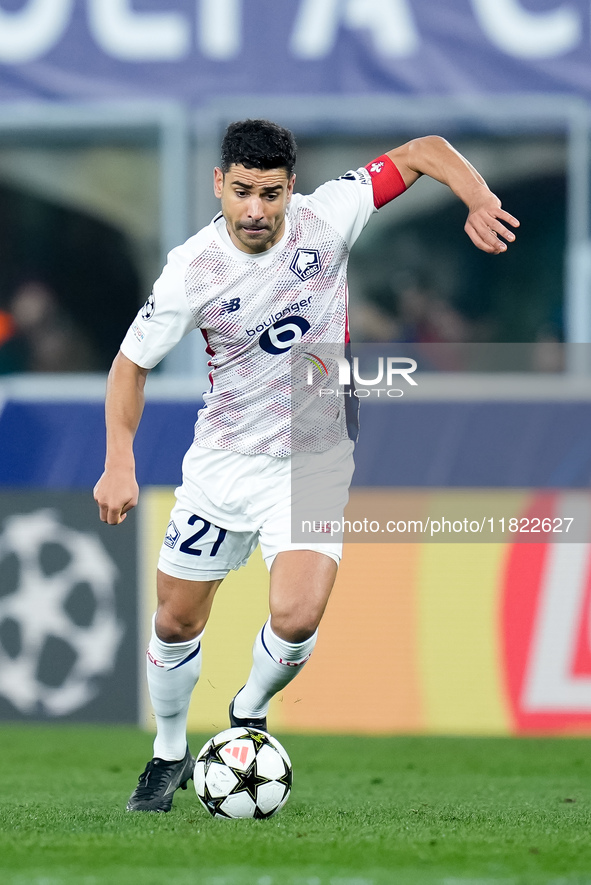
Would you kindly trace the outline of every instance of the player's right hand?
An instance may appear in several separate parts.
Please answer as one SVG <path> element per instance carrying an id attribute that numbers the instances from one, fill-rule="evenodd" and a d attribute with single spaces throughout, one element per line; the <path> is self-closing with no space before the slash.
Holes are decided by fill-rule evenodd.
<path id="1" fill-rule="evenodd" d="M 125 520 L 127 512 L 137 505 L 139 494 L 139 488 L 133 472 L 126 471 L 122 472 L 105 470 L 95 487 L 93 491 L 93 496 L 98 505 L 101 522 L 102 521 L 110 525 L 117 525 Z"/>

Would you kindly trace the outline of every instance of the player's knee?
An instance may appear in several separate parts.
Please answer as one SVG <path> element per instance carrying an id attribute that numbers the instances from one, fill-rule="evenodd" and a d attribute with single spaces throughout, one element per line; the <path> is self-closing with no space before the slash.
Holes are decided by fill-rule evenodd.
<path id="1" fill-rule="evenodd" d="M 156 617 L 156 633 L 159 639 L 167 643 L 184 642 L 189 641 L 199 635 L 203 630 L 205 626 L 205 620 L 177 614 L 161 607 L 158 610 Z"/>
<path id="2" fill-rule="evenodd" d="M 300 614 L 296 615 L 287 613 L 283 615 L 279 614 L 271 616 L 271 628 L 277 636 L 287 642 L 298 644 L 306 641 L 314 634 L 318 626 L 318 622 L 317 618 L 309 614 L 305 615 Z"/>

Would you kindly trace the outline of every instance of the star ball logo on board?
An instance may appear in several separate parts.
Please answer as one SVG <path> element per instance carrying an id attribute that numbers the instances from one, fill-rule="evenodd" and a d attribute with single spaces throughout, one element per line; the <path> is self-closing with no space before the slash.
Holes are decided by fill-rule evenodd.
<path id="1" fill-rule="evenodd" d="M 0 595 L 0 624 L 12 624 L 15 631 L 0 631 L 0 695 L 23 715 L 55 718 L 69 715 L 88 705 L 101 692 L 101 679 L 112 673 L 126 628 L 117 611 L 116 586 L 119 570 L 98 535 L 74 529 L 62 521 L 61 514 L 48 507 L 34 511 L 12 515 L 4 521 L 0 535 L 0 562 L 4 593 Z M 11 635 L 19 635 L 18 643 L 11 641 Z M 67 668 L 59 663 L 60 659 L 69 661 Z"/>

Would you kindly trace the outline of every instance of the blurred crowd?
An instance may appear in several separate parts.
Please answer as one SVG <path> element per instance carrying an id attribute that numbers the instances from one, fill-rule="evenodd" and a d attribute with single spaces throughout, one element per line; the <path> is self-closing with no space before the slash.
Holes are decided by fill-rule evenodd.
<path id="1" fill-rule="evenodd" d="M 61 306 L 55 294 L 47 284 L 38 279 L 28 279 L 18 286 L 8 301 L 5 309 L 0 310 L 0 374 L 23 372 L 88 372 L 98 369 L 97 359 L 92 345 Z"/>
<path id="2" fill-rule="evenodd" d="M 403 286 L 376 299 L 357 297 L 351 307 L 351 334 L 353 343 L 394 343 L 413 344 L 422 349 L 423 365 L 427 357 L 429 368 L 436 371 L 462 371 L 479 368 L 471 363 L 470 351 L 460 345 L 486 343 L 492 340 L 488 324 L 467 317 L 443 295 L 410 277 Z M 103 369 L 94 345 L 63 307 L 49 285 L 38 279 L 28 279 L 18 286 L 0 313 L 0 375 L 25 372 L 42 373 L 91 372 Z M 563 346 L 556 330 L 551 327 L 541 327 L 531 347 L 522 351 L 527 362 L 515 368 L 532 371 L 556 372 L 564 369 Z M 455 345 L 459 347 L 437 347 L 437 345 Z"/>
<path id="3" fill-rule="evenodd" d="M 504 344 L 495 352 L 489 348 L 496 339 L 494 321 L 468 317 L 442 293 L 410 276 L 389 291 L 376 293 L 376 297 L 358 300 L 351 308 L 351 336 L 354 343 L 398 343 L 413 345 L 415 355 L 420 355 L 422 367 L 437 371 L 499 370 L 498 362 L 506 359 L 509 353 L 514 354 L 515 364 L 504 367 L 515 371 L 560 372 L 565 368 L 564 346 L 558 324 L 545 324 L 540 326 L 533 341 L 516 345 L 510 350 Z"/>

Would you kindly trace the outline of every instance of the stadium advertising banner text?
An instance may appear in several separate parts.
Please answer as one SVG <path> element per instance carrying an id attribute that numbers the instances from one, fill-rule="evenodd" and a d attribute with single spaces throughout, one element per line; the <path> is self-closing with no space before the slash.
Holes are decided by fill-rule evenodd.
<path id="1" fill-rule="evenodd" d="M 519 539 L 503 543 L 347 543 L 337 582 L 324 619 L 312 662 L 295 681 L 271 702 L 270 721 L 274 731 L 467 734 L 591 733 L 591 645 L 587 628 L 591 611 L 591 545 L 587 543 L 555 543 L 547 537 L 532 544 Z M 203 642 L 203 669 L 190 709 L 190 728 L 197 732 L 226 727 L 228 701 L 248 676 L 253 638 L 267 614 L 268 572 L 257 550 L 246 567 L 231 573 L 220 588 Z M 174 497 L 172 488 L 144 490 L 145 574 L 153 571 L 159 540 L 165 531 Z M 563 512 L 573 505 L 572 492 L 505 491 L 505 507 L 533 519 L 543 512 Z M 431 511 L 449 506 L 449 492 L 442 489 L 425 492 L 424 506 Z M 385 494 L 387 490 L 352 488 L 350 509 L 355 512 L 373 495 Z M 591 498 L 577 495 L 576 515 L 591 525 Z M 498 489 L 480 491 L 481 506 L 499 497 Z M 145 590 L 147 613 L 154 604 L 152 578 Z M 152 724 L 149 711 L 144 724 Z"/>
<path id="2" fill-rule="evenodd" d="M 428 0 L 303 0 L 270 4 L 268 0 L 142 0 L 0 0 L 0 100 L 35 99 L 175 98 L 196 105 L 222 94 L 340 93 L 453 94 L 557 92 L 589 96 L 588 58 L 590 43 L 587 0 L 533 4 L 527 0 L 447 0 L 436 5 Z M 264 56 L 264 64 L 250 64 L 254 50 Z"/>
<path id="3" fill-rule="evenodd" d="M 471 378 L 416 373 L 401 399 L 362 401 L 356 473 L 345 518 L 351 522 L 375 519 L 386 529 L 376 544 L 371 530 L 346 532 L 344 557 L 310 666 L 273 701 L 270 723 L 275 730 L 322 732 L 395 732 L 479 734 L 591 733 L 591 517 L 589 433 L 591 410 L 587 379 L 550 378 L 480 378 L 477 399 L 471 399 Z M 117 528 L 101 525 L 90 488 L 100 471 L 102 451 L 88 444 L 89 411 L 74 403 L 62 404 L 59 434 L 47 431 L 46 404 L 27 402 L 19 409 L 6 407 L 0 417 L 6 469 L 0 500 L 0 719 L 153 722 L 144 687 L 143 660 L 155 599 L 156 562 L 170 516 L 179 462 L 169 428 L 190 427 L 196 404 L 148 403 L 148 439 L 138 434 L 137 458 L 141 489 L 139 509 Z M 190 729 L 210 733 L 227 725 L 228 703 L 249 674 L 252 642 L 268 611 L 268 573 L 258 551 L 246 567 L 230 574 L 219 589 L 203 641 L 203 669 L 190 712 Z M 358 376 L 366 381 L 380 374 L 376 361 L 358 365 Z M 57 488 L 34 488 L 39 479 L 31 465 L 40 465 Z M 302 378 L 306 388 L 308 365 L 314 379 L 321 377 L 317 366 L 305 360 Z M 44 433 L 25 435 L 30 426 L 44 426 Z M 143 627 L 137 637 L 138 607 Z M 443 386 L 447 399 L 435 397 Z"/>

